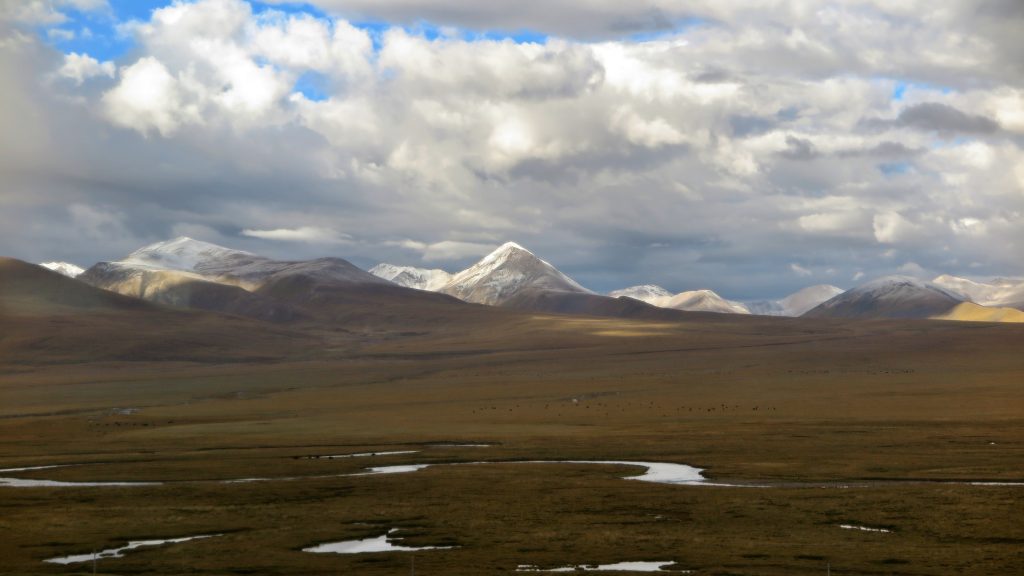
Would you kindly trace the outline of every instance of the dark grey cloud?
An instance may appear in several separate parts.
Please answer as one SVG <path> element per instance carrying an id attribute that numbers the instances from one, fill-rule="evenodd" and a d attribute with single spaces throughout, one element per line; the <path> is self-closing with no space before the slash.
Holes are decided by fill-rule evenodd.
<path id="1" fill-rule="evenodd" d="M 775 128 L 778 124 L 777 119 L 753 116 L 741 115 L 737 115 L 729 118 L 729 125 L 733 136 L 738 137 L 744 137 L 761 134 L 768 132 Z"/>
<path id="2" fill-rule="evenodd" d="M 952 106 L 937 102 L 926 102 L 907 107 L 899 115 L 896 121 L 899 125 L 910 127 L 917 129 L 946 133 L 981 134 L 990 134 L 998 131 L 1000 127 L 997 122 L 985 116 L 968 114 Z"/>
<path id="3" fill-rule="evenodd" d="M 813 143 L 808 139 L 788 135 L 786 138 L 786 149 L 780 152 L 779 155 L 790 160 L 794 160 L 805 161 L 814 159 L 819 155 Z"/>

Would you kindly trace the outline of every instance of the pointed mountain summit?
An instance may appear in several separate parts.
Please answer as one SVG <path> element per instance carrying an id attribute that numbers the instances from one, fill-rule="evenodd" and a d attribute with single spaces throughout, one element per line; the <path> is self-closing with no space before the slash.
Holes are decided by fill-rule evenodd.
<path id="1" fill-rule="evenodd" d="M 427 269 L 408 266 L 399 266 L 385 263 L 381 263 L 369 269 L 370 273 L 376 276 L 405 287 L 429 291 L 437 291 L 451 280 L 452 274 L 444 270 L 438 269 Z"/>
<path id="2" fill-rule="evenodd" d="M 965 296 L 933 283 L 905 276 L 887 276 L 864 284 L 847 291 L 817 306 L 806 313 L 804 317 L 861 318 L 929 318 L 945 314 L 967 299 Z"/>
<path id="3" fill-rule="evenodd" d="M 471 267 L 456 274 L 440 291 L 468 302 L 491 305 L 501 305 L 529 293 L 542 292 L 558 292 L 582 294 L 592 293 L 548 263 L 514 242 L 508 242 L 498 248 Z"/>
<path id="4" fill-rule="evenodd" d="M 71 263 L 60 261 L 49 262 L 41 263 L 40 266 L 61 274 L 70 278 L 75 278 L 83 273 L 86 270 L 76 265 Z"/>

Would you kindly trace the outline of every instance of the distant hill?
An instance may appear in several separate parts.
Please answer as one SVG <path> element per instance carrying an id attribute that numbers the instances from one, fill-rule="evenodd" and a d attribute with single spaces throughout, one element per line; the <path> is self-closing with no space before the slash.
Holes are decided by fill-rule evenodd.
<path id="1" fill-rule="evenodd" d="M 751 313 L 760 315 L 798 317 L 822 303 L 842 293 L 843 289 L 827 284 L 808 286 L 779 300 L 771 300 L 750 302 L 746 304 Z"/>
<path id="2" fill-rule="evenodd" d="M 102 289 L 173 307 L 206 310 L 238 315 L 266 321 L 285 322 L 304 317 L 301 312 L 285 303 L 263 297 L 236 286 L 214 282 L 194 273 L 175 270 L 158 270 L 104 262 L 94 266 L 78 277 L 80 281 Z"/>
<path id="3" fill-rule="evenodd" d="M 682 292 L 658 304 L 663 307 L 679 310 L 737 314 L 751 314 L 746 306 L 741 303 L 725 299 L 711 290 L 704 289 Z"/>
<path id="4" fill-rule="evenodd" d="M 227 313 L 262 320 L 285 322 L 312 319 L 334 321 L 338 318 L 363 314 L 356 308 L 363 306 L 407 307 L 410 323 L 417 306 L 458 305 L 456 300 L 396 286 L 355 266 L 340 258 L 322 258 L 305 261 L 280 261 L 184 237 L 142 247 L 119 261 L 98 263 L 78 278 L 93 286 L 171 306 Z"/>
<path id="5" fill-rule="evenodd" d="M 1020 309 L 1024 309 L 1024 280 L 999 278 L 986 282 L 980 282 L 949 275 L 942 275 L 934 278 L 933 283 L 965 296 L 972 302 L 985 306 L 1008 307 Z"/>
<path id="6" fill-rule="evenodd" d="M 964 301 L 966 297 L 935 284 L 904 276 L 889 276 L 869 282 L 842 293 L 810 310 L 803 316 L 811 318 L 929 318 L 945 314 Z"/>
<path id="7" fill-rule="evenodd" d="M 963 302 L 944 314 L 934 316 L 932 319 L 982 322 L 1004 322 L 1019 323 L 1024 322 L 1024 311 L 1013 308 L 999 307 L 988 307 L 969 302 Z"/>
<path id="8" fill-rule="evenodd" d="M 408 266 L 398 266 L 390 264 L 382 263 L 375 266 L 369 270 L 371 274 L 405 287 L 431 291 L 438 291 L 452 279 L 452 273 L 439 269 L 427 269 Z"/>
<path id="9" fill-rule="evenodd" d="M 648 284 L 644 285 L 633 286 L 619 290 L 612 291 L 608 295 L 614 298 L 627 297 L 654 305 L 661 301 L 671 298 L 673 294 L 661 286 Z"/>
<path id="10" fill-rule="evenodd" d="M 320 345 L 317 337 L 233 316 L 171 309 L 139 299 L 100 289 L 36 265 L 9 258 L 0 258 L 0 355 L 12 363 L 43 364 L 106 361 L 169 360 L 195 362 L 263 361 L 301 354 Z"/>
<path id="11" fill-rule="evenodd" d="M 41 315 L 64 314 L 87 311 L 156 310 L 141 300 L 94 288 L 50 269 L 11 258 L 0 257 L 0 313 L 18 315 Z"/>
<path id="12" fill-rule="evenodd" d="M 624 297 L 636 299 L 658 307 L 686 311 L 711 312 L 737 314 L 749 314 L 750 312 L 744 304 L 725 299 L 713 291 L 705 289 L 682 292 L 674 295 L 666 289 L 656 285 L 640 285 L 610 292 L 610 296 L 619 298 Z"/>

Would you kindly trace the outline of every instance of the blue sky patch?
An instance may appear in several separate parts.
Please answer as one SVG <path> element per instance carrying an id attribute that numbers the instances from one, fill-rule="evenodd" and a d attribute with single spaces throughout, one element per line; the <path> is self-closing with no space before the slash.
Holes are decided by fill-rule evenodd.
<path id="1" fill-rule="evenodd" d="M 309 100 L 317 102 L 327 100 L 330 96 L 328 89 L 328 82 L 326 77 L 319 73 L 310 71 L 301 75 L 296 82 L 293 91 L 301 93 Z"/>
<path id="2" fill-rule="evenodd" d="M 939 91 L 943 94 L 949 94 L 953 92 L 953 88 L 945 86 L 940 86 L 927 83 L 904 81 L 896 81 L 892 93 L 892 98 L 895 102 L 903 100 L 908 89 L 935 91 Z"/>
<path id="3" fill-rule="evenodd" d="M 884 163 L 877 165 L 880 172 L 886 176 L 891 177 L 909 173 L 912 169 L 912 165 L 908 162 L 897 162 L 893 163 Z"/>

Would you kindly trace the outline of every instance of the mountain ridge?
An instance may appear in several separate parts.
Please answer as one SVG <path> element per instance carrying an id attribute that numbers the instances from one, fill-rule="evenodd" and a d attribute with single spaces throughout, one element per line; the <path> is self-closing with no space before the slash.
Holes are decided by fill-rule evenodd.
<path id="1" fill-rule="evenodd" d="M 867 282 L 834 297 L 808 311 L 802 316 L 812 318 L 929 318 L 947 313 L 959 304 L 967 300 L 964 296 L 938 285 L 912 277 L 896 275 L 883 277 Z"/>

